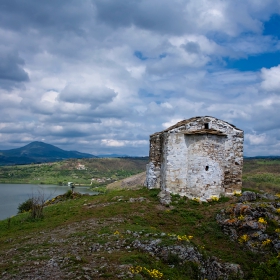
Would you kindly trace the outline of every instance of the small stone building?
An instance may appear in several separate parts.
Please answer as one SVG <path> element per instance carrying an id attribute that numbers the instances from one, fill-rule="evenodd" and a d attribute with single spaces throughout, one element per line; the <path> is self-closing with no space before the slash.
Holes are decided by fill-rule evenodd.
<path id="1" fill-rule="evenodd" d="M 177 194 L 191 198 L 198 198 L 205 201 L 214 196 L 231 195 L 235 192 L 240 192 L 242 184 L 243 150 L 243 146 L 244 132 L 233 125 L 213 117 L 207 116 L 203 116 L 181 121 L 165 130 L 154 134 L 150 136 L 150 150 L 149 154 L 150 160 L 147 166 L 146 185 L 149 189 L 155 188 L 159 188 L 173 194 Z"/>

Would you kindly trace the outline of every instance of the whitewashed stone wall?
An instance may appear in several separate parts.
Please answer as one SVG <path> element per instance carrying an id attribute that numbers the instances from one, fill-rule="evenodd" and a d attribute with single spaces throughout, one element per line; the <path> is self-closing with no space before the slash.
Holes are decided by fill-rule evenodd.
<path id="1" fill-rule="evenodd" d="M 148 188 L 160 188 L 174 194 L 178 194 L 192 198 L 196 197 L 205 200 L 209 199 L 213 196 L 230 195 L 241 190 L 242 183 L 241 179 L 243 162 L 243 131 L 228 123 L 212 117 L 198 117 L 180 122 L 164 131 L 151 135 L 150 140 L 150 161 L 147 167 L 147 177 L 146 184 Z"/>

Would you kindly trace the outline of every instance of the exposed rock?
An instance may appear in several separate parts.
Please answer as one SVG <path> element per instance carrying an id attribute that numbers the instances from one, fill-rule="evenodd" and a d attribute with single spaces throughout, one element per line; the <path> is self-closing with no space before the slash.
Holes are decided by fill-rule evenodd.
<path id="1" fill-rule="evenodd" d="M 217 214 L 216 219 L 221 226 L 224 233 L 230 236 L 231 240 L 236 240 L 241 244 L 245 245 L 249 250 L 256 252 L 264 252 L 272 249 L 277 252 L 280 252 L 280 240 L 278 230 L 280 233 L 280 219 L 279 221 L 280 205 L 278 202 L 245 202 L 249 199 L 254 200 L 255 197 L 252 192 L 246 192 L 245 196 L 241 196 L 246 200 L 242 203 L 238 203 L 226 210 L 221 211 L 221 213 Z M 267 226 L 270 220 L 274 224 L 275 228 L 278 227 L 276 232 L 267 231 Z"/>
<path id="2" fill-rule="evenodd" d="M 262 199 L 264 199 L 274 201 L 277 199 L 278 199 L 278 197 L 272 194 L 266 193 L 264 194 L 258 194 L 258 197 Z"/>
<path id="3" fill-rule="evenodd" d="M 147 202 L 149 201 L 145 198 L 143 197 L 139 197 L 137 198 L 129 198 L 129 202 L 133 203 L 136 202 L 142 202 L 147 201 Z"/>
<path id="4" fill-rule="evenodd" d="M 243 279 L 243 273 L 239 265 L 230 263 L 224 263 L 220 262 L 218 258 L 212 257 L 205 258 L 195 247 L 190 244 L 175 245 L 165 246 L 161 245 L 161 239 L 157 239 L 152 241 L 145 241 L 135 240 L 132 244 L 133 247 L 149 253 L 149 254 L 153 256 L 158 256 L 166 262 L 170 261 L 169 260 L 170 256 L 176 256 L 182 264 L 187 261 L 190 261 L 198 265 L 199 273 L 199 279 L 206 279 L 210 280 L 223 279 L 231 279 L 231 277 L 239 277 L 239 279 Z"/>
<path id="5" fill-rule="evenodd" d="M 257 198 L 257 196 L 255 192 L 248 191 L 244 191 L 246 192 L 243 192 L 241 197 L 239 198 L 239 202 L 251 201 L 255 201 Z"/>
<path id="6" fill-rule="evenodd" d="M 167 205 L 171 204 L 172 200 L 171 194 L 165 190 L 162 190 L 158 195 L 160 202 L 163 205 Z"/>

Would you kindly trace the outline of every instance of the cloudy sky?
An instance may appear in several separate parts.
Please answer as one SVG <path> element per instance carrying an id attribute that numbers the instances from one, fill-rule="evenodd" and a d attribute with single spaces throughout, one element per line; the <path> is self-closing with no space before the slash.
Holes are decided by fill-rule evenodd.
<path id="1" fill-rule="evenodd" d="M 113 153 L 142 156 L 148 154 L 149 135 L 190 117 L 208 115 L 228 121 L 245 131 L 245 141 L 244 154 L 248 156 L 280 154 L 280 0 L 118 0 L 0 0 L 0 150 L 20 147 L 33 141 L 42 141 L 67 150 L 76 150 L 97 155 Z"/>

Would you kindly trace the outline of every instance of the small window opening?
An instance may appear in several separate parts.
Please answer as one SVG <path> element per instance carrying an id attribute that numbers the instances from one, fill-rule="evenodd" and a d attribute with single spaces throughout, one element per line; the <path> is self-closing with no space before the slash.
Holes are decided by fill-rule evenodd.
<path id="1" fill-rule="evenodd" d="M 204 129 L 209 129 L 209 123 L 204 123 Z"/>
<path id="2" fill-rule="evenodd" d="M 206 166 L 205 169 L 207 172 L 209 170 L 209 166 Z"/>

